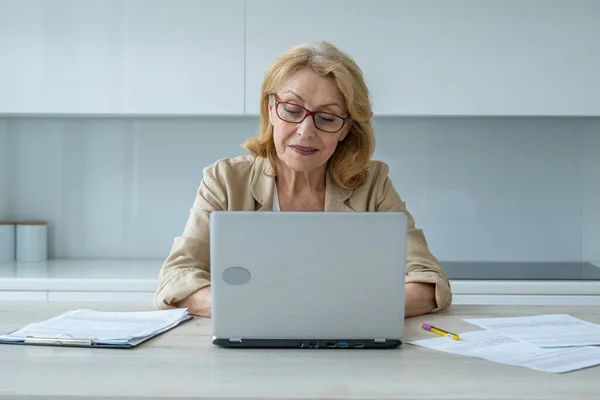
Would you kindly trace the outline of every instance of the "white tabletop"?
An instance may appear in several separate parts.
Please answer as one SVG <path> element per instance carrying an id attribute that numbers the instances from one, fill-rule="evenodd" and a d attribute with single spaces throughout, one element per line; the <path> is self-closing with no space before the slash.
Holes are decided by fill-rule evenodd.
<path id="1" fill-rule="evenodd" d="M 407 344 L 396 350 L 318 350 L 310 349 L 266 350 L 220 349 L 211 344 L 210 320 L 198 318 L 133 349 L 126 350 L 0 345 L 0 398 L 51 397 L 98 398 L 199 398 L 282 399 L 287 398 L 318 399 L 547 399 L 597 399 L 600 392 L 600 366 L 563 374 L 550 374 L 473 358 L 443 353 Z M 427 321 L 458 332 L 477 329 L 461 319 L 470 317 L 526 315 L 548 313 L 565 313 L 600 324 L 600 315 L 594 307 L 539 307 L 455 306 L 450 313 L 426 316 Z M 148 305 L 97 303 L 7 303 L 0 303 L 0 331 L 6 332 L 17 329 L 28 323 L 44 319 L 74 308 L 91 308 L 99 310 L 150 310 Z M 407 319 L 405 340 L 433 337 L 418 326 L 421 318 Z"/>
<path id="2" fill-rule="evenodd" d="M 59 259 L 32 263 L 8 262 L 0 264 L 0 291 L 91 291 L 114 292 L 155 292 L 158 282 L 158 276 L 163 260 L 97 260 Z M 600 280 L 590 281 L 509 280 L 451 280 L 452 290 L 455 295 L 586 295 L 600 296 Z"/>

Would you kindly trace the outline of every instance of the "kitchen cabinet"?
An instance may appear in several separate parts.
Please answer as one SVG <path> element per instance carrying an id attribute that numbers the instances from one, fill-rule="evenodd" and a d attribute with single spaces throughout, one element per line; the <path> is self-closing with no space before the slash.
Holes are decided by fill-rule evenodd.
<path id="1" fill-rule="evenodd" d="M 98 302 L 141 302 L 151 304 L 153 304 L 154 292 L 126 292 L 108 291 L 104 292 L 98 291 L 50 291 L 48 294 L 48 301 L 66 301 L 87 302 L 91 301 Z"/>
<path id="2" fill-rule="evenodd" d="M 0 291 L 0 302 L 3 301 L 48 301 L 48 293 L 45 291 Z"/>
<path id="3" fill-rule="evenodd" d="M 0 115 L 210 115 L 258 115 L 260 88 L 265 71 L 274 58 L 293 46 L 310 41 L 327 40 L 348 52 L 361 66 L 372 94 L 373 110 L 377 116 L 529 116 L 600 116 L 600 35 L 596 24 L 600 17 L 600 2 L 593 0 L 547 2 L 542 0 L 490 2 L 462 0 L 417 2 L 405 0 L 392 1 L 337 0 L 294 3 L 265 0 L 228 0 L 212 1 L 190 0 L 86 0 L 0 0 Z"/>
<path id="4" fill-rule="evenodd" d="M 307 0 L 293 6 L 289 3 L 266 0 L 247 1 L 246 20 L 246 113 L 259 114 L 260 88 L 265 70 L 273 59 L 291 47 L 309 41 L 326 40 L 340 47 L 353 57 L 362 69 L 372 93 L 373 108 L 375 115 L 474 115 L 567 115 L 571 116 L 600 115 L 600 35 L 598 29 L 600 2 L 589 0 L 547 2 L 542 0 L 490 2 L 461 0 L 451 2 L 438 0 L 424 2 L 396 1 L 333 0 L 329 1 Z"/>
<path id="5" fill-rule="evenodd" d="M 58 0 L 0 0 L 0 53 L 3 60 L 0 64 L 0 114 L 135 115 L 161 114 L 176 115 L 208 115 L 243 114 L 244 38 L 244 0 L 222 0 L 215 2 L 188 0 L 173 2 L 162 0 L 94 0 L 80 1 Z"/>
<path id="6" fill-rule="evenodd" d="M 112 302 L 116 301 L 125 303 L 138 302 L 153 304 L 154 292 L 149 290 L 144 292 L 130 291 L 98 291 L 86 290 L 70 291 L 52 290 L 48 291 L 42 290 L 22 291 L 0 290 L 0 302 L 7 301 L 39 301 L 62 302 L 68 301 L 89 302 Z M 536 306 L 540 305 L 547 306 L 600 306 L 600 295 L 528 295 L 500 294 L 478 295 L 455 293 L 453 297 L 453 305 L 523 305 Z"/>
<path id="7" fill-rule="evenodd" d="M 539 306 L 600 306 L 600 296 L 596 295 L 517 295 L 503 294 L 481 295 L 458 294 L 453 296 L 453 305 L 516 305 Z"/>
<path id="8" fill-rule="evenodd" d="M 243 115 L 244 65 L 244 0 L 207 1 L 187 0 L 169 1 L 163 0 L 122 1 L 122 47 L 120 51 L 121 68 L 121 90 L 122 112 L 132 114 L 207 115 Z"/>

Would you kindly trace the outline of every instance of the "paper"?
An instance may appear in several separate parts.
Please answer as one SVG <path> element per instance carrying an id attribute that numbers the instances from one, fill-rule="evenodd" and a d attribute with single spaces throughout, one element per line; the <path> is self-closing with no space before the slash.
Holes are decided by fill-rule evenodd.
<path id="1" fill-rule="evenodd" d="M 23 342 L 26 338 L 71 339 L 93 340 L 96 344 L 123 344 L 132 340 L 154 336 L 171 328 L 189 317 L 187 309 L 182 308 L 168 310 L 135 312 L 104 312 L 81 309 L 67 312 L 44 321 L 30 324 L 16 331 L 0 336 L 0 341 L 7 342 Z"/>
<path id="2" fill-rule="evenodd" d="M 600 345 L 600 326 L 565 314 L 549 314 L 535 316 L 465 319 L 465 321 L 485 329 L 494 330 L 504 335 L 517 340 L 526 341 L 536 346 L 552 348 L 557 347 Z"/>
<path id="3" fill-rule="evenodd" d="M 456 341 L 445 338 L 434 338 L 408 342 L 415 345 L 449 353 L 478 358 L 509 365 L 520 366 L 544 372 L 563 373 L 597 365 L 600 365 L 600 348 L 590 347 L 575 347 L 556 349 L 539 348 L 526 342 L 519 341 L 505 336 L 495 331 L 484 330 L 480 331 L 473 331 L 460 334 L 461 341 Z"/>

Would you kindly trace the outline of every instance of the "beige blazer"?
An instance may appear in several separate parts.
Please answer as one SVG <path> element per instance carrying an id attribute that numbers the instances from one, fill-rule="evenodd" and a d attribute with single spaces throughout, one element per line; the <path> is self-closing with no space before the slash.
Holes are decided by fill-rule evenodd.
<path id="1" fill-rule="evenodd" d="M 199 188 L 182 235 L 175 238 L 170 254 L 164 263 L 159 275 L 159 284 L 154 298 L 155 306 L 160 309 L 172 308 L 174 304 L 196 291 L 210 284 L 209 243 L 209 217 L 212 210 L 272 210 L 275 181 L 274 177 L 267 174 L 272 170 L 267 159 L 248 155 L 218 161 L 204 169 L 204 176 Z M 429 250 L 423 232 L 415 227 L 415 223 L 395 189 L 388 175 L 389 167 L 381 161 L 371 161 L 368 176 L 364 184 L 356 189 L 350 190 L 341 188 L 335 184 L 328 173 L 326 180 L 325 211 L 347 212 L 382 211 L 407 213 L 409 220 L 409 229 L 407 247 L 407 282 L 425 282 L 434 283 L 436 287 L 435 296 L 437 306 L 433 311 L 444 311 L 450 306 L 452 298 L 449 281 L 438 261 Z"/>

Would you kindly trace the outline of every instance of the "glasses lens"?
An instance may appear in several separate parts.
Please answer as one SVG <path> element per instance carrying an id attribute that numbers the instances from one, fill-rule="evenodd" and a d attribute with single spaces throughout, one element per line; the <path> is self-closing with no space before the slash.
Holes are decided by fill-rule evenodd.
<path id="1" fill-rule="evenodd" d="M 276 111 L 279 118 L 286 122 L 295 123 L 301 123 L 305 118 L 306 114 L 306 110 L 297 105 L 289 103 L 278 103 Z M 338 116 L 332 114 L 321 112 L 314 114 L 314 122 L 317 129 L 328 132 L 337 132 L 344 126 L 344 119 Z"/>
<path id="2" fill-rule="evenodd" d="M 325 113 L 316 113 L 315 116 L 315 126 L 319 129 L 329 132 L 337 132 L 342 128 L 344 121 L 343 119 L 337 116 L 331 114 Z"/>
<path id="3" fill-rule="evenodd" d="M 294 123 L 302 121 L 304 118 L 306 113 L 304 109 L 298 106 L 292 104 L 286 103 L 279 103 L 278 106 L 277 111 L 280 118 L 285 121 Z"/>

